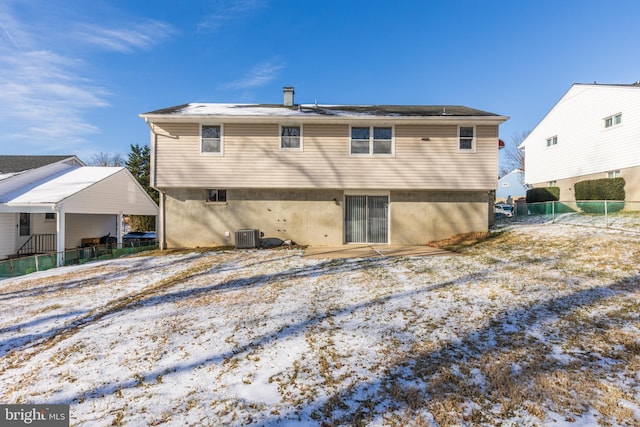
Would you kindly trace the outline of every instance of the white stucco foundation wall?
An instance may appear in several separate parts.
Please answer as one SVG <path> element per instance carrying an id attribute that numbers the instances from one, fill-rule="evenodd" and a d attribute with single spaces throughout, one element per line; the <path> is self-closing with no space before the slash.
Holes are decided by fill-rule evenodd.
<path id="1" fill-rule="evenodd" d="M 234 232 L 239 229 L 258 229 L 267 237 L 275 237 L 305 245 L 335 246 L 344 244 L 343 218 L 344 190 L 227 190 L 227 202 L 208 203 L 204 201 L 206 193 L 205 189 L 173 189 L 166 194 L 165 209 L 166 220 L 165 237 L 167 248 L 195 247 L 234 246 Z M 400 245 L 421 245 L 459 233 L 487 231 L 489 218 L 489 192 L 478 191 L 472 192 L 390 191 L 389 221 L 389 243 Z M 358 193 L 350 190 L 349 194 Z"/>
<path id="2" fill-rule="evenodd" d="M 489 208 L 489 199 L 493 200 L 493 193 L 483 192 L 444 192 L 422 191 L 393 191 L 391 195 L 391 243 L 399 245 L 424 245 L 432 241 L 446 238 L 457 234 L 488 231 L 489 217 L 489 211 L 493 214 L 493 202 Z"/>

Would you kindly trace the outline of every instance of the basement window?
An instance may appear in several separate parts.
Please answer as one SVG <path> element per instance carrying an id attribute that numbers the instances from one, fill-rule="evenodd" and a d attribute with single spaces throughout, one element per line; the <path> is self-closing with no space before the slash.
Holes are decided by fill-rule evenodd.
<path id="1" fill-rule="evenodd" d="M 209 202 L 226 202 L 227 200 L 227 190 L 225 189 L 207 189 L 207 196 L 206 201 Z"/>

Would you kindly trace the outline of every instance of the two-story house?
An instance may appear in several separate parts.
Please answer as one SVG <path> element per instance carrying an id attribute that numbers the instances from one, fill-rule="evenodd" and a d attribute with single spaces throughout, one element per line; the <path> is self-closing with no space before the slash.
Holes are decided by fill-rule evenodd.
<path id="1" fill-rule="evenodd" d="M 623 177 L 626 183 L 625 187 L 626 199 L 630 201 L 640 201 L 640 82 L 632 84 L 574 84 L 545 116 L 523 142 L 520 147 L 525 149 L 525 182 L 535 187 L 556 186 L 560 188 L 560 201 L 575 201 L 574 186 L 578 181 L 606 178 Z"/>
<path id="2" fill-rule="evenodd" d="M 417 245 L 463 232 L 486 231 L 493 216 L 493 200 L 498 171 L 498 128 L 508 117 L 460 106 L 407 106 L 299 105 L 293 102 L 293 88 L 284 88 L 284 104 L 274 105 L 192 103 L 141 114 L 150 128 L 152 161 L 151 183 L 160 193 L 159 239 L 162 247 L 190 247 L 234 244 L 234 231 L 241 229 L 259 229 L 265 236 L 314 245 L 338 245 L 350 243 Z"/>

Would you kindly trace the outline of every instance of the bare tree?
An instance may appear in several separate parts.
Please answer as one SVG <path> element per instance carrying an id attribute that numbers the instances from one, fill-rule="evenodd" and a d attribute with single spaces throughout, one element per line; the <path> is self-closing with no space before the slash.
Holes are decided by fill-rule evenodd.
<path id="1" fill-rule="evenodd" d="M 120 166 L 120 167 L 125 165 L 125 160 L 122 154 L 118 153 L 112 154 L 101 152 L 93 155 L 89 161 L 87 165 L 96 166 Z"/>
<path id="2" fill-rule="evenodd" d="M 523 132 L 513 134 L 510 143 L 506 143 L 505 145 L 502 165 L 500 166 L 499 175 L 501 177 L 517 169 L 525 171 L 525 153 L 523 149 L 518 148 L 525 138 L 529 135 L 530 131 L 521 131 Z"/>

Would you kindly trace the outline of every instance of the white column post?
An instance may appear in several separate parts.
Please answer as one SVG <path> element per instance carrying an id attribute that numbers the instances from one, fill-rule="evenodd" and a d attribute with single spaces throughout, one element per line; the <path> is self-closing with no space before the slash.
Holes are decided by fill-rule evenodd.
<path id="1" fill-rule="evenodd" d="M 60 267 L 64 266 L 65 235 L 65 215 L 64 211 L 60 208 L 56 213 L 56 244 L 57 262 L 57 266 Z"/>
<path id="2" fill-rule="evenodd" d="M 116 232 L 117 236 L 117 248 L 120 249 L 123 247 L 123 215 L 121 211 L 117 216 L 117 228 Z"/>

